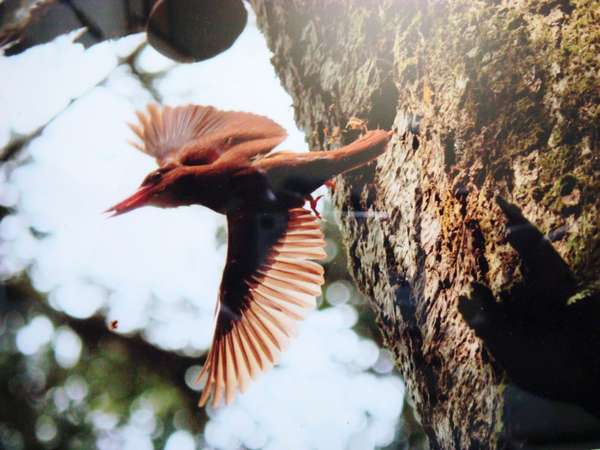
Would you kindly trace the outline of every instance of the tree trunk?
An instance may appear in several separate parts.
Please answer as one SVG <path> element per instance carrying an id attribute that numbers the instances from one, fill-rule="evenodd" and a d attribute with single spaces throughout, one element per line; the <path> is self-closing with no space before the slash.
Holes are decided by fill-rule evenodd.
<path id="1" fill-rule="evenodd" d="M 600 266 L 600 78 L 600 11 L 595 0 L 564 1 L 510 0 L 503 1 L 427 0 L 366 1 L 298 0 L 282 2 L 252 0 L 260 25 L 274 54 L 273 63 L 285 88 L 293 98 L 297 122 L 314 148 L 332 149 L 357 137 L 351 118 L 366 120 L 369 127 L 393 128 L 396 132 L 388 152 L 369 167 L 338 179 L 335 196 L 353 275 L 373 307 L 382 334 L 410 391 L 411 399 L 432 448 L 502 448 L 535 443 L 597 439 L 600 383 L 600 303 L 598 273 Z"/>

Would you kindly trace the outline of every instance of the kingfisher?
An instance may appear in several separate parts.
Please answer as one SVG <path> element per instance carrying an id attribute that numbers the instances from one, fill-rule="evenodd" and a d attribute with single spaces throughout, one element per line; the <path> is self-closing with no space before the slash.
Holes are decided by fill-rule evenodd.
<path id="1" fill-rule="evenodd" d="M 311 193 L 337 175 L 369 163 L 385 151 L 392 133 L 381 129 L 366 131 L 364 135 L 352 143 L 335 150 L 307 152 L 271 151 L 288 136 L 284 129 L 269 118 L 248 112 L 224 111 L 211 106 L 189 105 L 175 107 L 150 105 L 145 112 L 136 112 L 139 123 L 128 125 L 139 139 L 131 142 L 133 146 L 156 159 L 159 167 L 147 175 L 135 193 L 107 210 L 113 217 L 144 206 L 167 208 L 200 204 L 227 217 L 228 243 L 226 262 L 218 295 L 212 344 L 197 380 L 206 380 L 198 405 L 203 407 L 212 396 L 213 406 L 231 402 L 238 391 L 243 393 L 251 381 L 275 364 L 295 334 L 298 322 L 314 307 L 324 281 L 324 269 L 318 262 L 326 257 L 325 240 L 316 215 L 304 206 Z M 180 239 L 194 239 L 182 235 Z"/>

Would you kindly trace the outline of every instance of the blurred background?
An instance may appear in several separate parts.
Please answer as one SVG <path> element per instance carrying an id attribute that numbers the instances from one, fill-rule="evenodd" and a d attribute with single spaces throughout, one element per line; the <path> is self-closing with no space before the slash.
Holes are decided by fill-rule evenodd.
<path id="1" fill-rule="evenodd" d="M 406 401 L 404 385 L 394 370 L 390 354 L 382 348 L 370 311 L 346 271 L 346 254 L 336 224 L 336 213 L 326 198 L 321 204 L 327 241 L 326 281 L 319 307 L 301 326 L 300 333 L 275 369 L 261 377 L 229 407 L 201 410 L 195 407 L 201 387 L 193 383 L 211 339 L 213 313 L 226 250 L 225 218 L 199 207 L 164 210 L 147 208 L 108 221 L 101 211 L 132 193 L 155 162 L 126 143 L 134 137 L 125 124 L 135 120 L 134 111 L 151 102 L 173 105 L 195 103 L 268 115 L 289 130 L 289 138 L 278 149 L 307 150 L 302 132 L 295 127 L 291 100 L 282 88 L 270 64 L 270 54 L 250 12 L 248 25 L 230 51 L 198 64 L 179 65 L 159 55 L 146 44 L 141 34 L 84 48 L 74 42 L 77 32 L 11 57 L 0 56 L 0 234 L 0 449 L 149 449 L 190 450 L 198 448 L 233 449 L 330 449 L 418 448 L 424 439 Z"/>

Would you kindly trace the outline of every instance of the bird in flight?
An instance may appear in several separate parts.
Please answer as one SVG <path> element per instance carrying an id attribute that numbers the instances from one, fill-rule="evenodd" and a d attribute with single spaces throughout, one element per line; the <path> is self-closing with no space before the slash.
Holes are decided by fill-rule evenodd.
<path id="1" fill-rule="evenodd" d="M 322 266 L 315 261 L 325 258 L 325 241 L 316 217 L 302 206 L 313 191 L 336 175 L 366 164 L 384 152 L 391 135 L 387 130 L 373 130 L 349 145 L 335 150 L 303 153 L 270 152 L 287 137 L 285 130 L 269 118 L 250 113 L 219 110 L 210 106 L 191 105 L 174 107 L 149 105 L 146 112 L 136 112 L 139 123 L 129 125 L 140 140 L 131 144 L 157 160 L 159 168 L 148 174 L 134 194 L 106 211 L 116 216 L 143 206 L 153 206 L 165 208 L 200 204 L 226 216 L 228 227 L 228 250 L 215 313 L 216 319 L 212 344 L 199 377 L 207 379 L 198 404 L 204 406 L 211 396 L 214 407 L 232 401 L 237 391 L 244 392 L 250 381 L 274 365 L 294 334 L 297 323 L 314 307 L 324 281 Z"/>

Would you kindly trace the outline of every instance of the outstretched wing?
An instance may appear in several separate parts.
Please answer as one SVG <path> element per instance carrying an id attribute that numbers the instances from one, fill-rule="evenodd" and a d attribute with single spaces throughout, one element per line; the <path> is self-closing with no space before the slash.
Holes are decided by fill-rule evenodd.
<path id="1" fill-rule="evenodd" d="M 216 315 L 216 323 L 212 345 L 199 378 L 208 377 L 199 402 L 202 407 L 212 394 L 214 407 L 218 405 L 224 396 L 226 404 L 231 402 L 238 390 L 243 392 L 250 381 L 277 362 L 280 355 L 295 332 L 297 322 L 303 319 L 306 312 L 314 308 L 324 280 L 322 266 L 314 261 L 325 258 L 325 241 L 316 218 L 308 211 L 302 208 L 286 211 L 242 214 L 228 217 L 229 235 L 227 262 L 223 276 Z"/>
<path id="2" fill-rule="evenodd" d="M 140 138 L 141 142 L 131 142 L 135 147 L 151 156 L 155 157 L 160 166 L 170 163 L 190 165 L 211 163 L 218 158 L 226 151 L 235 151 L 250 157 L 256 154 L 267 153 L 286 138 L 286 131 L 275 122 L 265 117 L 250 113 L 219 110 L 211 106 L 191 105 L 172 107 L 160 107 L 151 104 L 147 108 L 147 112 L 136 112 L 139 124 L 128 124 L 133 132 Z"/>

